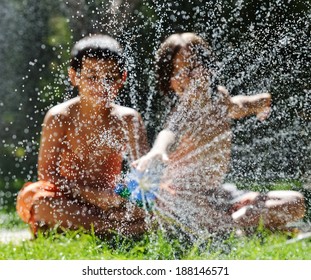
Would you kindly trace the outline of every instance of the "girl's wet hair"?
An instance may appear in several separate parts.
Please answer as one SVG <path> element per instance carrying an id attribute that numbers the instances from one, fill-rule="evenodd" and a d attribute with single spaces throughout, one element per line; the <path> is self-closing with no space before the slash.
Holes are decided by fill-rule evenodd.
<path id="1" fill-rule="evenodd" d="M 82 65 L 82 61 L 84 57 L 100 59 L 111 59 L 115 60 L 119 69 L 121 75 L 125 69 L 125 60 L 122 49 L 120 45 L 116 40 L 111 37 L 107 35 L 98 34 L 94 34 L 83 38 L 76 43 L 73 47 L 71 53 L 71 58 L 70 65 L 75 71 L 80 72 Z"/>
<path id="2" fill-rule="evenodd" d="M 156 76 L 158 84 L 159 89 L 162 94 L 168 94 L 172 93 L 170 82 L 172 76 L 173 70 L 173 62 L 175 56 L 182 48 L 186 48 L 191 51 L 193 59 L 194 65 L 200 65 L 208 69 L 214 68 L 213 60 L 214 60 L 209 46 L 207 42 L 202 38 L 194 33 L 187 32 L 185 33 L 177 33 L 170 36 L 161 44 L 159 49 L 156 54 Z"/>

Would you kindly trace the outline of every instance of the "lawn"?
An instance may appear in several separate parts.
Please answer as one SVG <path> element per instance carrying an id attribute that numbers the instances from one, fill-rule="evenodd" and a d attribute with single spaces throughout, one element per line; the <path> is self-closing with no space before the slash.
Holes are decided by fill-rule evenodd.
<path id="1" fill-rule="evenodd" d="M 46 236 L 39 235 L 37 239 L 6 243 L 0 243 L 0 260 L 311 260 L 311 237 L 301 238 L 298 232 L 269 232 L 259 227 L 252 234 L 239 236 L 234 233 L 228 233 L 224 238 L 211 238 L 194 242 L 189 242 L 176 236 L 168 235 L 160 231 L 149 233 L 137 240 L 133 240 L 117 235 L 111 240 L 101 240 L 93 234 L 87 234 L 81 230 L 64 234 L 58 234 L 54 232 Z M 0 230 L 24 230 L 28 227 L 17 217 L 12 197 L 10 203 L 0 211 Z M 307 208 L 306 218 L 301 223 L 305 226 L 303 231 L 311 231 L 311 191 L 304 192 Z M 300 185 L 286 185 L 278 183 L 267 189 L 290 189 L 303 190 Z M 256 191 L 256 186 L 251 187 Z"/>
<path id="2" fill-rule="evenodd" d="M 211 238 L 194 242 L 187 242 L 171 235 L 170 236 L 161 231 L 149 233 L 136 240 L 129 239 L 116 234 L 111 240 L 104 240 L 100 239 L 93 234 L 88 234 L 82 231 L 72 231 L 65 234 L 59 234 L 52 232 L 46 236 L 40 234 L 36 239 L 16 242 L 4 243 L 0 243 L 0 259 L 3 260 L 311 260 L 311 237 L 303 238 L 299 238 L 298 232 L 270 232 L 261 228 L 257 228 L 252 234 L 242 236 L 238 236 L 233 233 L 229 234 L 224 238 Z M 2 225 L 4 228 L 15 229 L 25 229 L 25 225 L 17 220 L 17 216 L 11 213 L 6 219 Z"/>

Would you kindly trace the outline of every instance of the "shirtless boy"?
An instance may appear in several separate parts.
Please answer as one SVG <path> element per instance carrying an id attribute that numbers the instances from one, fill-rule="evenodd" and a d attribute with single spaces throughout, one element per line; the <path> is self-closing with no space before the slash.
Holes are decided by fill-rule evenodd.
<path id="1" fill-rule="evenodd" d="M 145 231 L 144 212 L 132 204 L 128 210 L 126 201 L 113 192 L 121 173 L 123 156 L 127 153 L 129 158 L 133 160 L 138 158 L 148 151 L 148 147 L 145 130 L 140 114 L 133 109 L 118 105 L 114 102 L 127 77 L 124 59 L 120 45 L 112 37 L 97 34 L 84 37 L 73 46 L 69 72 L 69 77 L 72 85 L 78 89 L 79 95 L 52 108 L 47 112 L 43 122 L 38 161 L 38 182 L 26 184 L 19 193 L 17 200 L 17 212 L 24 221 L 29 224 L 36 235 L 38 228 L 47 228 L 74 229 L 83 228 L 90 231 L 93 227 L 96 234 L 104 235 L 113 232 L 119 232 L 126 235 L 136 235 Z"/>

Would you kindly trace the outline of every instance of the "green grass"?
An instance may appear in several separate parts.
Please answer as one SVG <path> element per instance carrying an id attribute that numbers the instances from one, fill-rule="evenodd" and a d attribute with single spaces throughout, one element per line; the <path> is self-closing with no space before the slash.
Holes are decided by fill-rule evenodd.
<path id="1" fill-rule="evenodd" d="M 88 234 L 82 231 L 71 231 L 66 233 L 60 234 L 53 232 L 46 235 L 40 234 L 37 239 L 24 241 L 16 243 L 12 242 L 7 244 L 0 243 L 0 259 L 3 260 L 176 260 L 284 260 L 311 260 L 311 238 L 300 240 L 296 240 L 294 234 L 284 233 L 273 233 L 258 228 L 252 235 L 248 236 L 238 237 L 232 234 L 225 239 L 211 239 L 191 244 L 165 235 L 160 231 L 147 234 L 137 240 L 128 239 L 117 235 L 110 240 L 101 240 L 93 234 Z"/>
<path id="2" fill-rule="evenodd" d="M 51 233 L 46 236 L 39 234 L 38 239 L 5 244 L 0 242 L 0 260 L 176 260 L 288 260 L 311 260 L 311 238 L 307 238 L 302 240 L 295 240 L 295 235 L 283 232 L 271 232 L 258 228 L 253 234 L 241 237 L 232 234 L 223 239 L 211 239 L 203 241 L 202 240 L 192 244 L 178 238 L 165 235 L 162 231 L 146 234 L 138 240 L 132 240 L 117 235 L 111 240 L 101 240 L 93 234 L 87 234 L 81 230 L 73 232 L 68 232 L 64 234 Z M 12 207 L 4 207 L 0 213 L 0 228 L 5 229 L 13 230 L 28 228 L 25 224 L 21 222 L 14 209 L 13 204 L 8 204 Z M 288 189 L 299 188 L 299 185 L 287 187 L 279 183 L 267 189 Z M 310 225 L 311 209 L 310 204 L 308 203 L 308 222 Z M 308 202 L 311 201 L 311 197 L 308 195 Z M 262 190 L 262 185 L 257 188 Z M 252 187 L 256 190 L 256 185 Z"/>

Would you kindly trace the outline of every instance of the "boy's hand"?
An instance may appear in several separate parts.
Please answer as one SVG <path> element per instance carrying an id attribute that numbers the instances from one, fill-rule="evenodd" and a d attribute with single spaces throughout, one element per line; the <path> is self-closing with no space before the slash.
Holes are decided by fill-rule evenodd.
<path id="1" fill-rule="evenodd" d="M 127 203 L 120 207 L 110 209 L 107 213 L 107 217 L 108 221 L 114 225 L 115 231 L 129 237 L 133 236 L 137 236 L 142 234 L 146 232 L 151 225 L 150 223 L 152 220 L 152 214 L 147 212 L 143 209 L 127 201 Z"/>
<path id="2" fill-rule="evenodd" d="M 135 205 L 128 201 L 122 207 L 118 207 L 110 209 L 107 213 L 107 216 L 108 220 L 118 222 L 134 222 L 138 220 L 145 219 L 146 215 L 146 211 L 143 209 Z"/>

